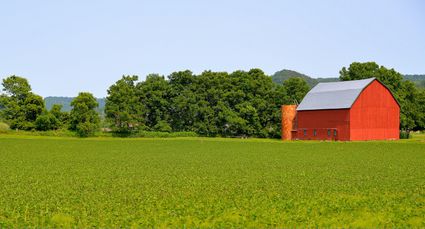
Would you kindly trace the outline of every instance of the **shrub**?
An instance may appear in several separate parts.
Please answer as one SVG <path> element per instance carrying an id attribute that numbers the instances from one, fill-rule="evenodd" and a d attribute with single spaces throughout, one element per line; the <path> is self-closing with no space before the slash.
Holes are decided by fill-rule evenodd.
<path id="1" fill-rule="evenodd" d="M 53 115 L 52 114 L 48 114 L 46 115 L 42 115 L 38 116 L 35 122 L 35 127 L 36 129 L 41 131 L 54 130 L 59 128 L 60 123 L 58 119 Z"/>
<path id="2" fill-rule="evenodd" d="M 17 120 L 12 120 L 10 123 L 10 127 L 11 129 L 28 130 L 26 131 L 33 130 L 35 128 L 35 124 L 32 122 L 24 121 L 16 119 Z"/>
<path id="3" fill-rule="evenodd" d="M 162 120 L 158 122 L 154 127 L 155 130 L 161 132 L 171 132 L 172 130 L 172 129 L 168 122 L 163 120 Z"/>
<path id="4" fill-rule="evenodd" d="M 0 133 L 5 133 L 9 131 L 10 130 L 9 125 L 8 125 L 5 123 L 0 122 Z"/>
<path id="5" fill-rule="evenodd" d="M 400 133 L 399 137 L 401 138 L 399 139 L 409 139 L 410 137 L 410 132 L 408 131 L 401 130 Z"/>
<path id="6" fill-rule="evenodd" d="M 97 124 L 86 122 L 81 123 L 77 124 L 76 128 L 76 132 L 79 137 L 85 137 L 94 136 L 95 132 L 98 128 Z"/>
<path id="7" fill-rule="evenodd" d="M 22 136 L 40 136 L 59 137 L 77 137 L 76 132 L 70 131 L 66 129 L 60 129 L 58 130 L 38 131 L 35 130 L 27 131 L 22 130 L 18 131 L 11 131 L 7 134 Z"/>

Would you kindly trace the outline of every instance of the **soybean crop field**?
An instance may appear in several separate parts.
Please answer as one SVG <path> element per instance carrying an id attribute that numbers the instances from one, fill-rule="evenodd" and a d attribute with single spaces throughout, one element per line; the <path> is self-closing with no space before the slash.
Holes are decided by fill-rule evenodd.
<path id="1" fill-rule="evenodd" d="M 425 144 L 422 140 L 382 142 L 283 142 L 276 140 L 242 140 L 197 138 L 175 139 L 128 139 L 96 138 L 90 139 L 7 136 L 0 134 L 0 227 L 67 227 L 216 227 L 308 227 L 425 227 Z"/>

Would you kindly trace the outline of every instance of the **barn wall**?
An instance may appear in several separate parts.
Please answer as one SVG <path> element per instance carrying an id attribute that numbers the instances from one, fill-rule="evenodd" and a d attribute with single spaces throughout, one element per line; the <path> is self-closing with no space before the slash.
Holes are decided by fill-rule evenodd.
<path id="1" fill-rule="evenodd" d="M 350 134 L 351 140 L 374 140 L 395 139 L 399 139 L 399 116 L 400 110 L 398 105 L 388 89 L 379 82 L 375 80 L 363 91 L 355 102 L 350 110 L 350 122 L 351 127 Z"/>
<path id="2" fill-rule="evenodd" d="M 345 141 L 350 139 L 350 132 L 349 127 L 350 113 L 348 109 L 342 109 L 340 110 L 324 110 L 302 111 L 297 112 L 298 127 L 297 132 L 297 138 L 303 140 L 341 140 Z M 337 131 L 337 135 L 335 138 L 333 132 L 335 130 Z M 307 132 L 307 136 L 304 135 L 304 130 L 308 131 Z M 328 130 L 332 131 L 329 137 L 328 135 Z M 314 137 L 314 130 L 316 130 L 317 135 Z"/>

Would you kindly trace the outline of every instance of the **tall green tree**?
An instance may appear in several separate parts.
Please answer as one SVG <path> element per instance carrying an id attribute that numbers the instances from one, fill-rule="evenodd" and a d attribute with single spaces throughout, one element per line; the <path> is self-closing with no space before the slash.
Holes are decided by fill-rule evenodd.
<path id="1" fill-rule="evenodd" d="M 406 130 L 408 133 L 412 130 L 425 130 L 425 92 L 417 88 L 413 82 L 409 81 L 403 81 L 403 88 L 399 92 L 399 99 L 401 108 L 400 121 L 400 126 L 402 130 Z"/>
<path id="2" fill-rule="evenodd" d="M 66 112 L 62 111 L 63 105 L 59 104 L 53 104 L 53 105 L 49 113 L 53 115 L 60 123 L 60 127 L 65 126 L 69 124 L 69 112 Z"/>
<path id="3" fill-rule="evenodd" d="M 0 97 L 0 107 L 2 108 L 0 111 L 0 116 L 5 120 L 10 123 L 10 128 L 17 129 L 30 130 L 35 128 L 35 121 L 39 115 L 41 115 L 44 110 L 44 101 L 42 97 L 31 92 L 31 87 L 27 79 L 17 76 L 13 75 L 4 79 L 2 83 L 3 89 L 4 94 Z"/>
<path id="4" fill-rule="evenodd" d="M 289 100 L 290 105 L 291 104 L 299 104 L 310 89 L 309 85 L 307 83 L 304 79 L 297 77 L 293 77 L 288 79 L 283 82 L 283 88 L 286 92 L 287 98 L 285 99 Z"/>
<path id="5" fill-rule="evenodd" d="M 389 69 L 383 66 L 379 66 L 376 62 L 367 62 L 363 63 L 357 62 L 353 62 L 348 68 L 344 67 L 340 70 L 340 80 L 342 81 L 355 80 L 359 80 L 374 77 L 387 86 L 395 95 L 397 99 L 403 89 L 403 76 L 398 72 L 393 69 Z"/>
<path id="6" fill-rule="evenodd" d="M 105 112 L 107 120 L 112 124 L 113 131 L 121 133 L 129 133 L 133 131 L 143 127 L 143 117 L 142 113 L 144 109 L 143 104 L 139 102 L 139 98 L 137 95 L 136 81 L 138 80 L 138 76 L 134 75 L 132 76 L 124 76 L 108 89 L 108 96 L 106 97 Z"/>
<path id="7" fill-rule="evenodd" d="M 143 106 L 142 114 L 145 125 L 148 130 L 163 131 L 167 131 L 171 128 L 170 124 L 170 86 L 163 76 L 155 74 L 149 74 L 144 82 L 139 82 L 136 86 L 138 100 Z"/>
<path id="8" fill-rule="evenodd" d="M 196 84 L 191 87 L 193 93 L 192 97 L 196 97 L 191 99 L 196 101 L 196 103 L 190 102 L 192 106 L 196 105 L 196 110 L 193 112 L 194 107 L 191 108 L 191 117 L 194 116 L 193 124 L 191 127 L 191 131 L 197 132 L 199 134 L 205 136 L 217 136 L 223 132 L 217 115 L 219 110 L 217 106 L 225 99 L 225 95 L 234 85 L 230 84 L 229 74 L 225 72 L 219 72 L 205 71 L 200 75 L 196 77 Z"/>
<path id="9" fill-rule="evenodd" d="M 2 85 L 3 87 L 3 91 L 8 95 L 15 98 L 25 99 L 31 91 L 31 87 L 27 79 L 24 78 L 19 76 L 13 75 L 3 79 Z"/>
<path id="10" fill-rule="evenodd" d="M 194 125 L 196 121 L 196 115 L 198 110 L 199 110 L 198 106 L 199 96 L 195 92 L 197 86 L 199 85 L 197 81 L 197 78 L 191 71 L 187 70 L 186 71 L 174 72 L 168 77 L 170 86 L 169 91 L 170 102 L 169 111 L 171 115 L 170 118 L 170 124 L 175 131 L 194 131 Z"/>
<path id="11" fill-rule="evenodd" d="M 86 137 L 94 135 L 95 131 L 99 128 L 99 124 L 100 120 L 99 115 L 95 110 L 98 106 L 98 103 L 92 94 L 87 92 L 80 92 L 78 96 L 71 102 L 72 109 L 70 113 L 70 125 L 69 129 L 75 131 L 81 137 Z"/>

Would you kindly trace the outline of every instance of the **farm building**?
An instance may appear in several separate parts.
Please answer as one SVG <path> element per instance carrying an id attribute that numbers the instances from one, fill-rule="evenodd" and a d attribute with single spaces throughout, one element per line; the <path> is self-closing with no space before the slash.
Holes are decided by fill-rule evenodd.
<path id="1" fill-rule="evenodd" d="M 286 105 L 282 106 L 282 139 L 287 140 L 293 139 L 308 140 L 339 140 L 343 141 L 360 140 L 380 140 L 399 139 L 399 125 L 400 107 L 397 101 L 389 89 L 375 78 L 368 78 L 370 79 L 325 83 L 319 83 L 309 92 L 298 106 L 294 105 Z"/>

